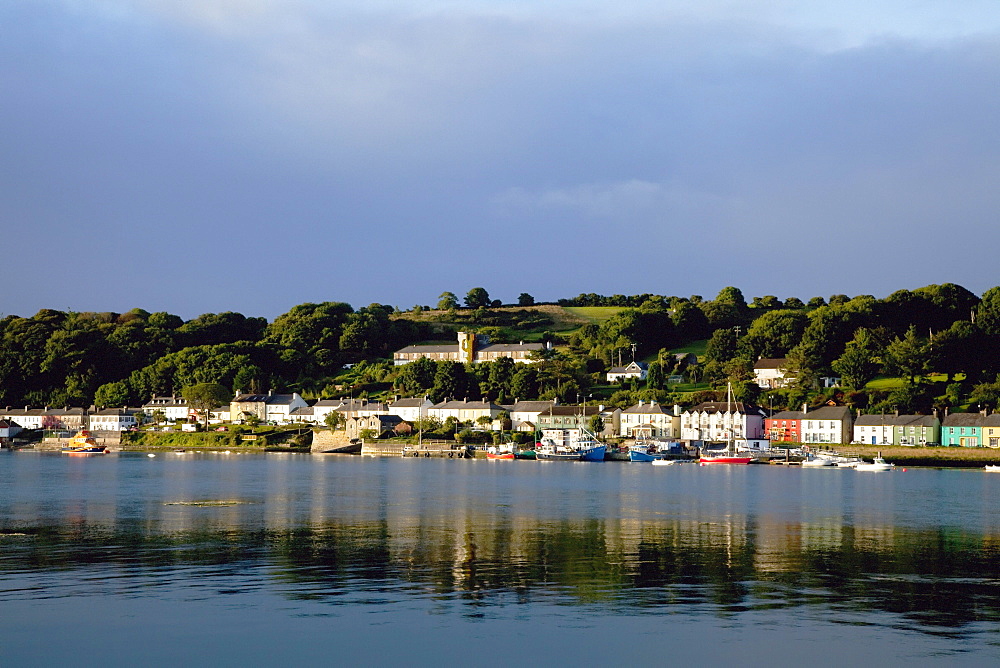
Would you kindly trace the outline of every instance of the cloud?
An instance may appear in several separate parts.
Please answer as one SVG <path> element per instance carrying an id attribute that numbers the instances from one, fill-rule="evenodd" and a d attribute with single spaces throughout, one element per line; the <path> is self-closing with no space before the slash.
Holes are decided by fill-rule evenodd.
<path id="1" fill-rule="evenodd" d="M 0 83 L 11 103 L 0 107 L 0 224 L 19 248 L 42 248 L 71 239 L 74 252 L 103 260 L 111 247 L 129 255 L 113 264 L 125 273 L 97 271 L 84 291 L 64 264 L 37 276 L 30 253 L 7 263 L 27 312 L 50 304 L 52 294 L 78 308 L 124 309 L 134 306 L 134 285 L 164 285 L 152 277 L 171 276 L 170 287 L 146 292 L 153 310 L 232 310 L 275 315 L 308 298 L 425 303 L 443 291 L 485 285 L 493 293 L 528 291 L 542 299 L 585 291 L 707 293 L 738 284 L 748 294 L 850 292 L 834 284 L 848 276 L 873 283 L 858 292 L 904 287 L 900 277 L 933 276 L 937 281 L 985 290 L 1000 160 L 998 20 L 987 3 L 252 2 L 251 0 L 9 3 L 0 7 L 0 21 L 11 28 L 0 48 Z M 631 262 L 597 275 L 589 263 L 564 262 L 546 251 L 556 246 L 592 258 L 595 238 L 612 255 L 627 245 Z M 252 269 L 259 285 L 290 286 L 250 292 L 202 289 Z M 938 261 L 913 263 L 931 237 L 938 255 L 962 255 L 963 262 L 940 262 L 956 276 L 938 280 Z M 817 254 L 841 243 L 831 271 L 815 272 Z M 744 268 L 783 251 L 758 271 Z"/>

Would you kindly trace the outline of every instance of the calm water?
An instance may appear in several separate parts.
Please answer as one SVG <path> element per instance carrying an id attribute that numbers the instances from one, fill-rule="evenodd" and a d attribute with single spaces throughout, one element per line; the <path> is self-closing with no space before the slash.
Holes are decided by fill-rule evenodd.
<path id="1" fill-rule="evenodd" d="M 883 474 L 773 467 L 658 467 L 628 463 L 501 462 L 282 455 L 162 454 L 83 458 L 5 451 L 0 457 L 0 664 L 5 665 L 293 665 L 311 661 L 357 665 L 412 664 L 509 665 L 513 662 L 597 665 L 736 662 L 740 665 L 952 664 L 995 665 L 1000 659 L 1000 475 L 958 470 L 912 470 Z"/>

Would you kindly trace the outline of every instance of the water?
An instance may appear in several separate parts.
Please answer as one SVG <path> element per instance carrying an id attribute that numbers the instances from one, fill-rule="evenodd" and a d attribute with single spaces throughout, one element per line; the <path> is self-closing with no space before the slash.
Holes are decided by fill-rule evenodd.
<path id="1" fill-rule="evenodd" d="M 0 456 L 0 664 L 5 665 L 267 665 L 281 663 L 509 665 L 516 662 L 598 665 L 737 662 L 741 665 L 948 664 L 997 665 L 1000 650 L 1000 475 L 958 470 L 912 470 L 881 474 L 777 467 L 657 467 L 629 463 L 502 462 L 284 455 L 162 454 L 89 457 L 6 452 Z"/>

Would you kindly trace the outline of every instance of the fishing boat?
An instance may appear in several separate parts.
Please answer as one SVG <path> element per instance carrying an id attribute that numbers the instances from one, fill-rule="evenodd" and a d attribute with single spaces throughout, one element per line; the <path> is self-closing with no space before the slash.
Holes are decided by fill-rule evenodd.
<path id="1" fill-rule="evenodd" d="M 890 471 L 895 469 L 894 464 L 888 463 L 883 459 L 880 451 L 872 463 L 867 463 L 863 462 L 858 464 L 853 467 L 856 471 L 878 472 L 885 471 Z"/>
<path id="2" fill-rule="evenodd" d="M 98 445 L 94 439 L 87 430 L 82 430 L 75 434 L 70 440 L 66 447 L 60 451 L 66 454 L 75 455 L 105 454 L 107 450 L 106 446 Z"/>
<path id="3" fill-rule="evenodd" d="M 515 459 L 522 460 L 536 460 L 536 453 L 534 449 L 527 449 L 523 450 L 519 450 L 514 452 Z"/>
<path id="4" fill-rule="evenodd" d="M 581 453 L 581 459 L 584 461 L 599 461 L 603 462 L 605 458 L 607 446 L 599 441 L 590 433 L 584 430 L 584 436 L 576 442 L 575 446 Z"/>
<path id="5" fill-rule="evenodd" d="M 486 449 L 486 458 L 490 460 L 515 460 L 514 443 L 509 443 L 498 446 L 491 446 Z"/>
<path id="6" fill-rule="evenodd" d="M 649 440 L 644 437 L 639 437 L 633 445 L 629 447 L 629 460 L 632 462 L 650 462 L 656 460 L 661 460 L 668 454 L 669 444 L 662 448 L 660 443 L 653 440 Z"/>
<path id="7" fill-rule="evenodd" d="M 536 455 L 536 459 L 543 461 L 556 461 L 560 460 L 571 461 L 578 461 L 582 459 L 582 453 L 575 448 L 564 445 L 560 445 L 550 438 L 543 438 L 536 446 L 535 451 Z"/>
<path id="8" fill-rule="evenodd" d="M 703 465 L 710 464 L 725 464 L 748 465 L 754 457 L 750 456 L 737 455 L 734 445 L 733 436 L 733 430 L 735 425 L 731 424 L 727 434 L 727 445 L 724 451 L 717 453 L 710 453 L 702 452 L 699 458 L 699 464 Z M 727 385 L 727 411 L 732 421 L 731 402 L 731 383 Z"/>

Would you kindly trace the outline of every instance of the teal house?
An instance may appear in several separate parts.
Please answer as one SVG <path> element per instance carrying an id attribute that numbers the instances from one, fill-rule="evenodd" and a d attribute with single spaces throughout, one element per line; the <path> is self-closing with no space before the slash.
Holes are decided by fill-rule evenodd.
<path id="1" fill-rule="evenodd" d="M 979 413 L 954 413 L 945 417 L 941 427 L 941 444 L 946 446 L 977 447 L 982 447 L 982 433 L 985 416 Z"/>

